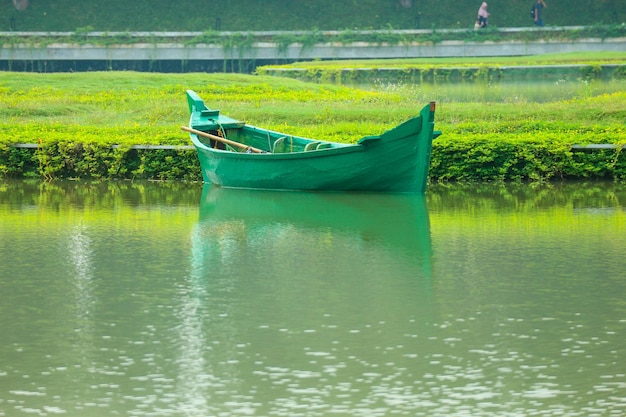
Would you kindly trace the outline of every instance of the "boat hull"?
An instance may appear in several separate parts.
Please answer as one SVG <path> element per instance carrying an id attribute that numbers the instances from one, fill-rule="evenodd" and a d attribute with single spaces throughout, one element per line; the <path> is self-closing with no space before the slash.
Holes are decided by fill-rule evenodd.
<path id="1" fill-rule="evenodd" d="M 266 152 L 258 153 L 218 149 L 202 141 L 199 135 L 191 133 L 190 137 L 197 149 L 204 181 L 223 187 L 276 190 L 410 192 L 423 193 L 426 188 L 432 141 L 440 132 L 434 132 L 434 105 L 428 105 L 422 110 L 420 115 L 378 136 L 367 137 L 352 145 L 334 144 L 325 149 L 279 153 L 272 153 L 269 142 Z M 259 128 L 238 126 L 239 132 L 232 133 L 239 138 L 246 138 L 245 129 L 252 129 L 259 138 Z M 192 110 L 191 125 L 207 126 L 201 117 Z M 300 143 L 313 140 L 297 138 Z"/>

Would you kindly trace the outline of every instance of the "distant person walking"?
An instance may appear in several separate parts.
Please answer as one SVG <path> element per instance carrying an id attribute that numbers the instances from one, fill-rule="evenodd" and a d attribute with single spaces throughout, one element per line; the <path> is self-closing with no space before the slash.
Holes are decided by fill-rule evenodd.
<path id="1" fill-rule="evenodd" d="M 488 18 L 490 14 L 487 12 L 487 8 L 488 4 L 485 2 L 483 2 L 480 7 L 478 11 L 478 14 L 475 27 L 479 28 L 483 28 L 487 27 L 488 23 Z"/>
<path id="2" fill-rule="evenodd" d="M 29 0 L 13 0 L 13 4 L 16 9 L 21 11 L 26 9 L 27 8 L 29 4 Z"/>
<path id="3" fill-rule="evenodd" d="M 534 23 L 536 26 L 540 26 L 542 27 L 544 26 L 542 16 L 542 10 L 547 7 L 546 3 L 542 0 L 537 0 L 532 9 L 533 13 Z"/>

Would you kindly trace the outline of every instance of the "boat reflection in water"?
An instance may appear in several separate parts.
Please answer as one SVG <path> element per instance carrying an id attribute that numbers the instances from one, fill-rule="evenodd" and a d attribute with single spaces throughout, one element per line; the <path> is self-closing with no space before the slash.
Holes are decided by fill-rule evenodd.
<path id="1" fill-rule="evenodd" d="M 199 220 L 193 232 L 190 275 L 179 300 L 178 396 L 186 398 L 187 410 L 208 413 L 246 413 L 250 415 L 289 415 L 316 402 L 321 412 L 340 413 L 349 409 L 378 410 L 393 393 L 382 388 L 387 378 L 396 379 L 396 387 L 410 387 L 414 380 L 405 371 L 415 366 L 417 332 L 423 336 L 431 315 L 431 250 L 428 212 L 424 195 L 277 192 L 217 188 L 206 184 L 202 197 Z"/>
<path id="2" fill-rule="evenodd" d="M 358 193 L 313 193 L 225 189 L 205 184 L 200 209 L 200 216 L 195 245 L 200 244 L 208 253 L 219 247 L 220 259 L 211 259 L 208 267 L 219 267 L 219 263 L 233 263 L 243 266 L 249 262 L 255 266 L 255 276 L 263 272 L 265 264 L 269 269 L 264 271 L 293 278 L 304 273 L 303 267 L 328 268 L 332 263 L 336 269 L 344 259 L 350 259 L 350 268 L 354 267 L 354 259 L 362 258 L 365 264 L 372 256 L 378 264 L 404 264 L 408 268 L 413 265 L 416 275 L 422 275 L 430 269 L 430 229 L 426 200 L 423 195 Z M 285 274 L 291 268 L 292 275 Z"/>

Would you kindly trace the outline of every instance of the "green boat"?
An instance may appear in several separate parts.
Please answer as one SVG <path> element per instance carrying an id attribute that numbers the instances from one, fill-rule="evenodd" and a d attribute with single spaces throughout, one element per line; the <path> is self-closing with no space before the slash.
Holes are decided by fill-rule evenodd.
<path id="1" fill-rule="evenodd" d="M 424 193 L 426 188 L 433 139 L 440 135 L 441 131 L 434 131 L 435 102 L 431 102 L 420 111 L 419 115 L 379 135 L 362 137 L 356 144 L 338 143 L 295 136 L 256 127 L 220 114 L 219 110 L 209 109 L 197 93 L 188 89 L 186 93 L 191 116 L 188 127 L 184 126 L 197 150 L 204 181 L 221 187 L 275 190 L 352 191 Z"/>

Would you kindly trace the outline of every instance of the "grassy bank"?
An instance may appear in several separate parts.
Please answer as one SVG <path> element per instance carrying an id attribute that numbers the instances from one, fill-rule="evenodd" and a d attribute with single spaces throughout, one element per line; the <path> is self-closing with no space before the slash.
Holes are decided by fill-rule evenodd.
<path id="1" fill-rule="evenodd" d="M 467 180 L 574 178 L 626 178 L 626 161 L 623 153 L 614 150 L 589 153 L 571 152 L 571 145 L 590 143 L 626 144 L 626 91 L 619 86 L 614 90 L 596 90 L 583 83 L 568 96 L 540 102 L 530 97 L 501 94 L 499 98 L 488 98 L 483 95 L 461 101 L 453 95 L 424 94 L 414 90 L 420 86 L 390 87 L 371 91 L 271 77 L 228 74 L 158 74 L 105 72 L 49 74 L 0 73 L 0 175 L 42 177 L 200 179 L 194 151 L 138 151 L 129 149 L 132 144 L 189 144 L 188 136 L 179 129 L 188 119 L 184 90 L 193 89 L 202 95 L 209 106 L 252 124 L 300 135 L 338 141 L 352 142 L 363 136 L 379 133 L 412 116 L 428 101 L 437 99 L 436 127 L 445 134 L 436 141 L 433 153 L 432 175 L 434 179 Z M 14 143 L 38 143 L 43 147 L 37 151 L 11 148 Z M 113 144 L 122 146 L 111 150 Z"/>
<path id="2" fill-rule="evenodd" d="M 527 80 L 538 81 L 542 79 L 569 80 L 583 79 L 587 81 L 596 80 L 626 80 L 626 57 L 623 53 L 607 51 L 600 52 L 584 52 L 527 56 L 493 57 L 384 59 L 319 61 L 306 61 L 289 64 L 264 65 L 256 69 L 256 74 L 286 77 L 308 82 L 337 83 L 345 85 L 363 85 L 384 82 L 422 84 L 441 82 L 445 85 L 451 82 L 495 81 L 506 80 L 520 81 Z"/>
<path id="3" fill-rule="evenodd" d="M 417 58 L 389 59 L 347 60 L 325 61 L 305 61 L 288 64 L 263 66 L 260 70 L 275 68 L 282 68 L 289 69 L 298 68 L 323 71 L 328 70 L 368 68 L 374 69 L 383 68 L 408 69 L 418 68 L 423 69 L 439 68 L 489 66 L 499 67 L 506 66 L 539 66 L 562 65 L 580 65 L 595 66 L 611 64 L 626 65 L 626 56 L 623 52 L 602 51 L 600 52 L 576 52 L 557 54 L 492 57 L 439 57 Z"/>

